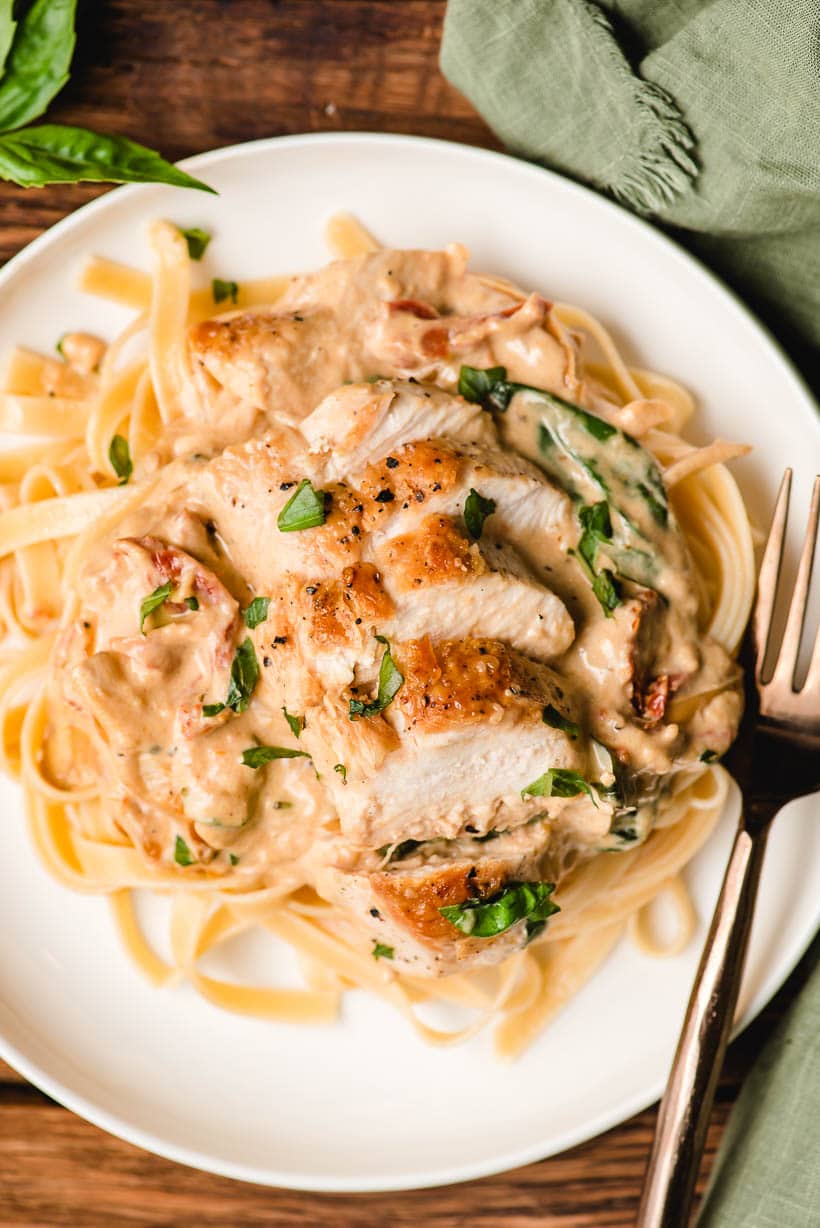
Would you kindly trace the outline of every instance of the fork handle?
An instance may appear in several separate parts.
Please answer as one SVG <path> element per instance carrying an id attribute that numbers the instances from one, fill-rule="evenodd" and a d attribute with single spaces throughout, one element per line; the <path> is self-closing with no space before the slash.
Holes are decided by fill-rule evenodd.
<path id="1" fill-rule="evenodd" d="M 661 1103 L 638 1216 L 637 1228 L 684 1228 L 689 1222 L 691 1204 L 715 1093 L 733 1021 L 741 981 L 768 830 L 767 823 L 750 831 L 741 818 L 711 925 L 693 987 L 666 1090 Z"/>

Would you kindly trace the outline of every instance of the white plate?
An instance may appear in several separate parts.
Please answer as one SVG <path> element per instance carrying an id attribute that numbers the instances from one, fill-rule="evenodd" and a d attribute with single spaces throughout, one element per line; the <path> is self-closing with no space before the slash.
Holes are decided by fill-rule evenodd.
<path id="1" fill-rule="evenodd" d="M 659 1096 L 701 943 L 667 963 L 646 958 L 626 943 L 517 1064 L 497 1064 L 486 1036 L 455 1050 L 427 1049 L 389 1006 L 353 994 L 338 1025 L 313 1029 L 275 1026 L 222 1013 L 185 988 L 157 992 L 143 982 L 121 953 L 104 901 L 72 894 L 49 879 L 31 850 L 16 787 L 2 783 L 3 853 L 0 863 L 0 1054 L 33 1082 L 88 1120 L 149 1150 L 210 1171 L 262 1183 L 329 1191 L 401 1189 L 477 1177 L 553 1154 L 624 1120 Z M 630 354 L 692 386 L 703 406 L 695 430 L 751 441 L 756 453 L 736 468 L 753 507 L 764 521 L 780 471 L 791 462 L 807 477 L 820 462 L 820 425 L 805 391 L 771 341 L 737 302 L 699 266 L 654 231 L 594 194 L 518 160 L 446 143 L 392 136 L 334 135 L 278 139 L 211 153 L 185 164 L 220 190 L 219 198 L 154 186 L 121 189 L 80 210 L 33 244 L 0 274 L 0 335 L 3 350 L 17 341 L 49 351 L 63 331 L 80 326 L 110 336 L 127 315 L 83 296 L 74 287 L 80 260 L 91 251 L 145 266 L 147 221 L 158 215 L 215 231 L 203 275 L 235 278 L 308 268 L 326 261 L 322 225 L 331 212 L 348 208 L 395 246 L 434 246 L 458 239 L 472 247 L 474 267 L 499 272 L 552 297 L 579 302 L 607 320 Z M 820 919 L 820 826 L 806 801 L 779 820 L 769 846 L 744 993 L 747 1020 L 773 994 L 803 952 Z M 702 919 L 711 912 L 737 808 L 736 799 L 713 840 L 691 868 L 690 878 Z M 233 950 L 222 965 L 261 975 L 291 960 L 261 937 Z"/>

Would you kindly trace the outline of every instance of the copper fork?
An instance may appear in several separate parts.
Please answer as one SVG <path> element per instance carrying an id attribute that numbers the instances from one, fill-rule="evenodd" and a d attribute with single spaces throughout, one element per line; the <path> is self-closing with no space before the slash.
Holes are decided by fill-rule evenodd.
<path id="1" fill-rule="evenodd" d="M 744 791 L 744 807 L 692 992 L 658 1118 L 636 1228 L 686 1228 L 716 1088 L 735 1013 L 768 831 L 775 814 L 784 804 L 784 784 L 791 799 L 820 788 L 820 632 L 817 637 L 807 676 L 797 691 L 795 677 L 809 593 L 820 506 L 820 476 L 815 480 L 808 527 L 781 645 L 771 677 L 763 678 L 781 569 L 793 471 L 784 473 L 759 574 L 757 600 L 746 648 L 755 668 L 746 671 L 747 708 L 740 736 L 727 763 Z"/>

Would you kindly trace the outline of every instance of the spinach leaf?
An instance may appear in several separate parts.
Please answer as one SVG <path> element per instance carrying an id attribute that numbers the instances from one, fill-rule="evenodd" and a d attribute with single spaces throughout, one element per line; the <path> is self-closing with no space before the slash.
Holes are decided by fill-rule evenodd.
<path id="1" fill-rule="evenodd" d="M 225 705 L 238 714 L 247 710 L 251 696 L 259 679 L 259 668 L 253 644 L 248 636 L 237 649 L 232 663 L 230 681 Z"/>
<path id="2" fill-rule="evenodd" d="M 277 525 L 281 532 L 300 531 L 320 526 L 326 522 L 326 496 L 324 491 L 316 491 L 309 479 L 303 479 L 278 516 Z"/>
<path id="3" fill-rule="evenodd" d="M 224 711 L 226 706 L 224 703 L 218 702 L 216 703 L 203 705 L 202 711 L 204 716 L 209 718 L 217 715 Z"/>
<path id="4" fill-rule="evenodd" d="M 374 940 L 372 955 L 375 960 L 381 958 L 394 959 L 394 948 Z"/>
<path id="5" fill-rule="evenodd" d="M 235 306 L 237 302 L 239 289 L 238 284 L 234 281 L 229 281 L 218 279 L 212 279 L 212 295 L 215 304 L 218 304 L 230 298 Z"/>
<path id="6" fill-rule="evenodd" d="M 292 732 L 296 738 L 300 737 L 304 724 L 304 718 L 298 715 L 290 714 L 286 707 L 282 706 L 282 710 L 286 720 Z"/>
<path id="7" fill-rule="evenodd" d="M 496 511 L 496 504 L 494 500 L 484 497 L 471 487 L 465 502 L 463 515 L 467 530 L 471 538 L 476 541 L 481 537 L 485 520 Z"/>
<path id="8" fill-rule="evenodd" d="M 243 751 L 241 757 L 242 764 L 251 768 L 257 769 L 274 760 L 301 757 L 310 757 L 306 752 L 280 747 L 263 745 L 248 748 Z"/>
<path id="9" fill-rule="evenodd" d="M 214 190 L 163 159 L 155 152 L 124 137 L 99 135 L 82 128 L 52 124 L 47 124 L 0 135 L 0 176 L 24 187 L 40 186 L 50 183 L 86 181 L 115 182 L 158 182 L 210 192 Z"/>
<path id="10" fill-rule="evenodd" d="M 140 606 L 140 619 L 139 626 L 141 634 L 145 634 L 144 629 L 144 623 L 147 617 L 156 610 L 161 607 L 170 596 L 173 587 L 171 582 L 167 582 L 157 588 L 148 596 L 143 600 Z"/>
<path id="11" fill-rule="evenodd" d="M 612 571 L 606 567 L 596 571 L 596 561 L 598 548 L 600 544 L 609 545 L 612 541 L 612 527 L 609 505 L 605 500 L 595 504 L 581 506 L 578 513 L 582 531 L 575 557 L 579 559 L 591 582 L 593 592 L 607 617 L 612 617 L 612 612 L 621 602 L 621 596 L 616 579 Z"/>
<path id="12" fill-rule="evenodd" d="M 186 240 L 189 256 L 192 261 L 200 261 L 202 258 L 212 238 L 211 234 L 203 229 L 194 227 L 195 228 L 180 228 L 180 232 Z"/>
<path id="13" fill-rule="evenodd" d="M 555 884 L 544 882 L 523 882 L 510 885 L 486 901 L 470 900 L 461 905 L 445 906 L 439 909 L 442 915 L 464 934 L 472 937 L 487 938 L 497 936 L 522 920 L 526 920 L 528 940 L 535 937 L 544 927 L 548 918 L 560 909 L 550 898 L 555 888 Z"/>
<path id="14" fill-rule="evenodd" d="M 199 600 L 194 596 L 189 596 L 184 599 L 184 603 L 190 611 L 197 611 L 199 608 Z"/>
<path id="15" fill-rule="evenodd" d="M 231 852 L 228 853 L 229 861 L 231 866 L 236 866 L 239 862 L 240 859 L 239 856 Z"/>
<path id="16" fill-rule="evenodd" d="M 186 842 L 180 835 L 176 837 L 174 852 L 174 861 L 179 865 L 185 867 L 192 865 L 195 860 Z"/>
<path id="17" fill-rule="evenodd" d="M 719 758 L 718 753 L 713 750 L 707 749 L 702 752 L 699 758 L 701 762 L 709 764 L 716 762 Z"/>
<path id="18" fill-rule="evenodd" d="M 574 741 L 580 736 L 580 728 L 578 724 L 570 720 L 566 717 L 556 708 L 552 705 L 548 705 L 543 708 L 542 715 L 543 722 L 551 727 L 556 728 L 566 733 L 569 738 Z"/>
<path id="19" fill-rule="evenodd" d="M 253 599 L 250 603 L 243 611 L 243 618 L 245 623 L 250 629 L 254 629 L 266 620 L 271 599 L 267 597 L 261 596 Z"/>
<path id="20" fill-rule="evenodd" d="M 0 131 L 17 128 L 40 116 L 67 81 L 75 44 L 74 28 L 76 0 L 35 0 L 16 30 L 0 85 Z"/>
<path id="21" fill-rule="evenodd" d="M 115 434 L 112 438 L 109 448 L 108 455 L 109 461 L 119 481 L 119 485 L 127 484 L 133 472 L 133 468 L 128 441 L 121 435 Z"/>
<path id="22" fill-rule="evenodd" d="M 392 657 L 388 641 L 383 636 L 376 636 L 377 640 L 386 646 L 382 659 L 379 672 L 377 697 L 375 701 L 366 702 L 353 698 L 349 702 L 349 716 L 351 720 L 361 717 L 369 718 L 382 712 L 394 699 L 404 682 L 404 677 L 398 669 Z"/>
<path id="23" fill-rule="evenodd" d="M 537 796 L 567 798 L 586 793 L 597 807 L 597 800 L 592 786 L 578 773 L 572 770 L 556 768 L 550 769 L 535 781 L 521 790 L 522 798 L 528 796 Z"/>

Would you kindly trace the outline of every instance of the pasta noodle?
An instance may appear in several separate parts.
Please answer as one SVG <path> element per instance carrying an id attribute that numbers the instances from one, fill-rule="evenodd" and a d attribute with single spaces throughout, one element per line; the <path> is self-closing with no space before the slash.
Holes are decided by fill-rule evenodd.
<path id="1" fill-rule="evenodd" d="M 595 857 L 570 871 L 559 887 L 561 910 L 538 939 L 498 967 L 431 980 L 396 972 L 347 937 L 335 909 L 299 880 L 248 890 L 212 879 L 180 883 L 180 875 L 145 862 L 101 799 L 93 773 L 83 787 L 64 790 L 49 780 L 44 686 L 59 624 L 84 557 L 126 513 L 144 504 L 158 477 L 154 468 L 139 467 L 181 418 L 190 381 L 185 330 L 215 312 L 210 290 L 193 289 L 184 236 L 168 223 L 157 223 L 151 232 L 156 265 L 153 275 L 99 257 L 88 261 L 80 288 L 136 312 L 134 320 L 108 348 L 98 370 L 74 376 L 71 395 L 52 395 L 54 361 L 20 348 L 14 351 L 0 390 L 0 431 L 41 437 L 0 455 L 3 510 L 0 514 L 0 756 L 4 770 L 21 780 L 36 850 L 57 879 L 71 889 L 108 894 L 123 944 L 143 973 L 157 987 L 185 978 L 210 1002 L 230 1010 L 288 1022 L 324 1023 L 336 1016 L 344 992 L 355 987 L 379 995 L 399 1009 L 431 1044 L 455 1044 L 494 1022 L 498 1052 L 515 1057 L 592 975 L 626 931 L 652 954 L 674 954 L 687 944 L 697 921 L 681 873 L 711 833 L 725 803 L 729 781 L 721 767 L 704 765 L 677 778 L 648 839 L 633 851 Z M 664 467 L 673 505 L 692 553 L 700 591 L 702 624 L 727 650 L 736 651 L 750 610 L 754 581 L 752 538 L 742 498 L 723 463 L 746 449 L 720 441 L 696 450 L 677 434 L 693 412 L 692 397 L 673 380 L 627 363 L 601 322 L 577 307 L 559 303 L 554 310 L 555 328 L 592 340 L 600 358 L 586 363 L 592 398 L 651 449 Z M 203 970 L 208 954 L 228 939 L 258 926 L 297 951 L 307 987 L 299 989 L 241 985 L 218 980 Z M 171 897 L 171 963 L 159 958 L 141 930 L 133 895 L 144 888 Z M 376 250 L 379 244 L 357 220 L 339 216 L 327 228 L 334 251 L 343 257 Z M 275 276 L 238 287 L 238 308 L 275 303 L 291 279 Z M 113 435 L 125 437 L 140 480 L 117 486 L 108 453 Z M 656 939 L 649 909 L 659 894 L 672 900 L 677 922 L 673 940 L 665 946 Z M 467 1023 L 450 1030 L 428 1024 L 418 1011 L 438 1002 L 468 1016 Z M 485 285 L 524 298 L 503 279 L 485 277 Z M 310 811 L 311 795 L 294 790 L 294 804 Z M 82 738 L 68 727 L 54 737 Z"/>

